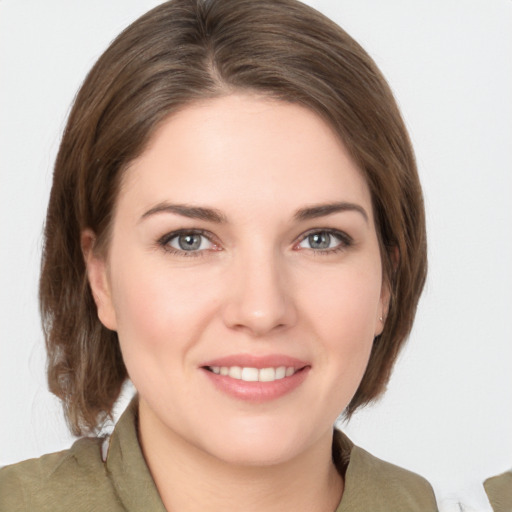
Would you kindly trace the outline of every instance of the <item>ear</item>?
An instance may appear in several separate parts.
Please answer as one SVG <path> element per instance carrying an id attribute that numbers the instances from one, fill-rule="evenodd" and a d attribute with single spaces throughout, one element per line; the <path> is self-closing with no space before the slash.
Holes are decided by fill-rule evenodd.
<path id="1" fill-rule="evenodd" d="M 378 316 L 376 322 L 375 336 L 379 336 L 383 332 L 386 320 L 388 315 L 391 298 L 391 281 L 398 267 L 399 261 L 399 252 L 398 247 L 394 247 L 390 252 L 393 276 L 389 276 L 383 275 L 380 300 L 379 299 Z"/>
<path id="2" fill-rule="evenodd" d="M 96 253 L 95 248 L 96 236 L 92 230 L 86 229 L 81 234 L 81 246 L 86 268 L 88 279 L 95 303 L 97 307 L 98 318 L 105 327 L 111 330 L 117 330 L 117 325 L 115 311 L 113 305 L 107 262 L 105 257 Z"/>
<path id="3" fill-rule="evenodd" d="M 376 337 L 382 334 L 385 324 L 388 312 L 389 305 L 390 299 L 390 288 L 389 281 L 385 276 L 382 281 L 381 294 L 377 311 L 377 319 L 376 319 L 374 336 Z"/>

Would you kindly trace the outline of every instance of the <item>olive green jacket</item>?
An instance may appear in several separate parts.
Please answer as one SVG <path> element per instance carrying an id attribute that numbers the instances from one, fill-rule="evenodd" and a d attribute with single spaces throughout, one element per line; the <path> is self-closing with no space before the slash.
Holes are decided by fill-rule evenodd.
<path id="1" fill-rule="evenodd" d="M 512 470 L 494 477 L 488 478 L 484 483 L 484 487 L 494 512 L 512 512 Z"/>
<path id="2" fill-rule="evenodd" d="M 74 443 L 71 449 L 5 467 L 0 470 L 0 512 L 36 511 L 41 512 L 100 512 L 166 512 L 142 454 L 137 438 L 136 423 L 137 405 L 133 401 L 122 416 L 110 438 L 108 453 L 102 460 L 102 438 L 83 438 Z M 402 512 L 424 512 L 437 511 L 434 495 L 430 484 L 420 476 L 378 459 L 356 446 L 341 432 L 336 431 L 333 449 L 333 457 L 341 473 L 345 475 L 345 487 L 343 496 L 336 512 Z"/>

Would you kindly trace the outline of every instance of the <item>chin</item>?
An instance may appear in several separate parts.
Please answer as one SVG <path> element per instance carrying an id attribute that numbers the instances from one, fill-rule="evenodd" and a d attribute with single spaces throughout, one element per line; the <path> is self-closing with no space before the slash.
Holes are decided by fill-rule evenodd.
<path id="1" fill-rule="evenodd" d="M 294 459 L 298 454 L 298 450 L 291 447 L 270 445 L 259 441 L 251 443 L 247 442 L 236 444 L 232 444 L 229 448 L 217 451 L 219 453 L 212 453 L 217 459 L 221 460 L 227 464 L 234 466 L 257 467 L 269 467 L 284 464 Z"/>
<path id="2" fill-rule="evenodd" d="M 210 437 L 209 448 L 204 447 L 215 457 L 229 464 L 244 466 L 274 466 L 289 462 L 297 457 L 315 443 L 316 439 L 312 432 L 302 431 L 289 425 L 277 425 L 273 421 L 263 422 L 252 420 L 248 426 L 237 425 L 232 428 L 222 429 L 220 437 Z"/>

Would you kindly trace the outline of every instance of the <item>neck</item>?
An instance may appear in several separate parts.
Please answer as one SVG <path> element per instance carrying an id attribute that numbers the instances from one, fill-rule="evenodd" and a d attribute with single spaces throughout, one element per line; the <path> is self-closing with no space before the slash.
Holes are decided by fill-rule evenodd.
<path id="1" fill-rule="evenodd" d="M 332 431 L 328 432 L 316 443 L 304 452 L 290 460 L 281 463 L 262 466 L 235 464 L 221 460 L 193 445 L 173 432 L 161 431 L 148 421 L 145 411 L 141 410 L 139 418 L 139 436 L 145 458 L 167 512 L 186 512 L 240 510 L 247 512 L 268 512 L 292 510 L 296 512 L 334 512 L 341 499 L 343 482 L 332 461 Z"/>

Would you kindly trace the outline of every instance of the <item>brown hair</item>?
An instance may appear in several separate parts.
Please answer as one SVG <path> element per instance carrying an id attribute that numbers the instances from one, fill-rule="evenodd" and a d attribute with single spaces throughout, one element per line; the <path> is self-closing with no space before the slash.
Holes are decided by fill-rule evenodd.
<path id="1" fill-rule="evenodd" d="M 364 174 L 371 191 L 385 277 L 390 283 L 391 301 L 383 333 L 375 340 L 365 375 L 345 413 L 348 417 L 359 407 L 378 397 L 384 389 L 399 351 L 409 333 L 426 275 L 426 245 L 423 201 L 412 148 L 393 95 L 374 62 L 360 46 L 336 24 L 313 9 L 293 0 L 170 0 L 147 13 L 122 32 L 95 64 L 79 91 L 69 117 L 57 158 L 46 222 L 40 286 L 40 304 L 48 354 L 48 377 L 50 390 L 62 399 L 70 428 L 76 434 L 96 431 L 110 414 L 127 374 L 116 334 L 100 323 L 88 283 L 79 237 L 85 227 L 94 230 L 97 250 L 108 248 L 109 230 L 121 177 L 128 164 L 142 152 L 160 122 L 193 101 L 244 90 L 303 105 L 317 113 L 335 129 Z"/>

